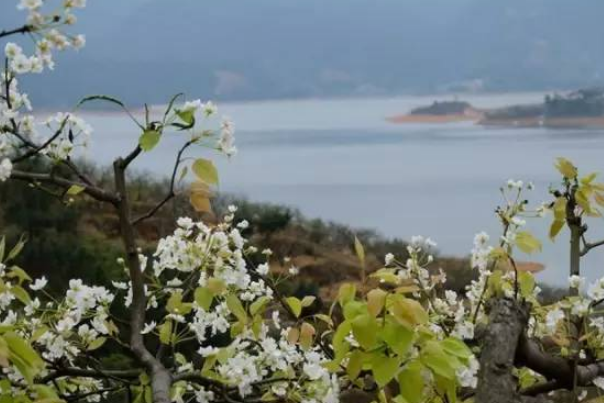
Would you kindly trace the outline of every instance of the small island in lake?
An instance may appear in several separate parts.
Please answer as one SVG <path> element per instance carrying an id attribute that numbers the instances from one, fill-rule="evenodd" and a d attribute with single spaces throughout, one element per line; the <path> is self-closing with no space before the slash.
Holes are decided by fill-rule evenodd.
<path id="1" fill-rule="evenodd" d="M 464 121 L 472 121 L 478 124 L 488 126 L 523 127 L 581 128 L 604 128 L 604 88 L 589 88 L 575 91 L 565 94 L 558 94 L 546 95 L 542 103 L 523 105 L 513 105 L 500 108 L 482 109 L 473 106 L 467 102 L 461 101 L 435 101 L 431 105 L 415 108 L 409 114 L 387 118 L 388 121 L 395 123 L 446 123 Z"/>
<path id="2" fill-rule="evenodd" d="M 468 102 L 455 100 L 453 101 L 434 101 L 430 106 L 422 106 L 414 109 L 407 115 L 396 116 L 386 119 L 394 123 L 443 123 L 463 121 L 476 121 L 483 115 Z"/>

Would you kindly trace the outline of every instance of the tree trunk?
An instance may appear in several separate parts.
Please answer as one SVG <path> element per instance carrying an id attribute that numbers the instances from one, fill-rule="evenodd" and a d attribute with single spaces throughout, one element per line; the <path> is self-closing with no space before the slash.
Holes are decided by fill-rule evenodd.
<path id="1" fill-rule="evenodd" d="M 171 374 L 157 358 L 147 350 L 141 332 L 144 328 L 146 307 L 145 282 L 138 255 L 135 234 L 131 219 L 131 208 L 128 197 L 126 184 L 124 160 L 120 158 L 114 162 L 115 185 L 119 200 L 117 204 L 120 224 L 120 231 L 126 254 L 126 260 L 132 285 L 133 295 L 130 316 L 130 349 L 147 370 L 150 376 L 154 403 L 170 403 Z"/>
<path id="2" fill-rule="evenodd" d="M 502 298 L 491 301 L 489 305 L 489 324 L 485 329 L 480 360 L 480 370 L 478 376 L 478 385 L 475 397 L 475 403 L 509 403 L 532 402 L 546 402 L 545 398 L 522 397 L 518 392 L 518 383 L 512 372 L 514 368 L 514 363 L 519 340 L 525 329 L 528 319 L 528 309 L 514 300 Z"/>

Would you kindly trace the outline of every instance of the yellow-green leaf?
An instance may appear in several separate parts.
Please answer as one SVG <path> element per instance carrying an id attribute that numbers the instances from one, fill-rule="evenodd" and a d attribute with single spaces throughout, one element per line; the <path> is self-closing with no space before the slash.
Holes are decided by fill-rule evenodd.
<path id="1" fill-rule="evenodd" d="M 212 161 L 201 158 L 195 160 L 192 166 L 192 170 L 199 179 L 208 184 L 213 185 L 218 184 L 218 174 L 217 170 Z"/>
<path id="2" fill-rule="evenodd" d="M 80 193 L 85 190 L 85 187 L 77 185 L 73 185 L 67 190 L 66 194 L 72 196 L 78 195 Z"/>
<path id="3" fill-rule="evenodd" d="M 560 157 L 558 159 L 557 157 L 557 162 L 556 167 L 563 176 L 568 179 L 575 179 L 577 176 L 577 168 L 568 160 L 564 158 Z"/>
<path id="4" fill-rule="evenodd" d="M 98 338 L 92 341 L 88 346 L 88 350 L 90 351 L 95 350 L 99 348 L 106 342 L 106 338 L 104 337 L 98 337 Z"/>
<path id="5" fill-rule="evenodd" d="M 247 323 L 247 314 L 240 300 L 233 294 L 229 294 L 226 298 L 226 302 L 229 309 L 238 320 L 243 323 Z"/>
<path id="6" fill-rule="evenodd" d="M 389 309 L 395 318 L 400 324 L 409 328 L 413 328 L 418 325 L 427 323 L 429 318 L 427 313 L 420 303 L 414 300 L 398 296 L 394 301 L 390 306 Z"/>
<path id="7" fill-rule="evenodd" d="M 302 311 L 302 304 L 300 300 L 298 298 L 294 297 L 287 297 L 286 301 L 291 310 L 296 317 L 299 317 Z"/>
<path id="8" fill-rule="evenodd" d="M 377 317 L 384 307 L 387 295 L 387 292 L 381 289 L 377 288 L 370 291 L 367 295 L 367 307 L 369 312 L 375 317 Z"/>
<path id="9" fill-rule="evenodd" d="M 347 374 L 351 380 L 355 380 L 361 372 L 363 364 L 365 360 L 365 356 L 362 351 L 358 350 L 354 350 L 350 355 L 348 363 L 346 367 Z"/>
<path id="10" fill-rule="evenodd" d="M 423 394 L 425 386 L 425 382 L 422 373 L 424 368 L 420 361 L 414 360 L 405 366 L 403 370 L 399 373 L 398 378 L 400 393 L 407 403 L 419 403 L 423 401 Z"/>
<path id="11" fill-rule="evenodd" d="M 161 135 L 158 131 L 152 130 L 145 130 L 139 139 L 139 145 L 143 151 L 147 152 L 152 150 L 159 142 Z"/>
<path id="12" fill-rule="evenodd" d="M 206 311 L 208 311 L 212 303 L 214 298 L 214 294 L 206 287 L 198 287 L 195 291 L 194 295 L 197 305 L 202 308 Z"/>
<path id="13" fill-rule="evenodd" d="M 169 319 L 161 325 L 159 329 L 159 335 L 161 343 L 168 345 L 171 343 L 172 329 L 172 323 Z"/>
<path id="14" fill-rule="evenodd" d="M 367 350 L 371 349 L 376 343 L 377 339 L 377 334 L 378 326 L 377 322 L 375 318 L 368 314 L 364 314 L 356 317 L 352 322 L 352 331 L 354 336 L 356 340 L 361 346 Z"/>
<path id="15" fill-rule="evenodd" d="M 354 242 L 355 252 L 362 266 L 366 265 L 365 264 L 365 253 L 364 248 L 360 240 L 355 236 Z"/>
<path id="16" fill-rule="evenodd" d="M 301 325 L 300 330 L 299 342 L 303 349 L 308 349 L 311 347 L 316 330 L 311 324 L 305 322 Z"/>
<path id="17" fill-rule="evenodd" d="M 563 221 L 558 220 L 554 220 L 551 225 L 549 231 L 549 238 L 553 241 L 554 241 L 556 237 L 564 226 L 565 222 Z"/>
<path id="18" fill-rule="evenodd" d="M 372 361 L 372 370 L 374 378 L 378 385 L 382 388 L 386 386 L 392 379 L 398 375 L 399 360 L 393 357 L 384 356 L 380 354 L 376 354 Z"/>
<path id="19" fill-rule="evenodd" d="M 528 254 L 532 253 L 536 251 L 540 251 L 542 248 L 541 242 L 530 233 L 526 231 L 521 231 L 516 234 L 515 242 L 519 249 Z"/>
<path id="20" fill-rule="evenodd" d="M 343 307 L 347 303 L 352 300 L 353 300 L 356 294 L 356 286 L 352 283 L 345 283 L 340 286 L 337 299 L 338 299 L 339 304 Z"/>

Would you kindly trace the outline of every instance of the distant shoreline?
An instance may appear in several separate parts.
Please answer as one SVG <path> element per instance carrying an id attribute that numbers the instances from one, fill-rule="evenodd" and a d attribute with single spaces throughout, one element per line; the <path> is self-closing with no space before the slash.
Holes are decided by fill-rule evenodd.
<path id="1" fill-rule="evenodd" d="M 399 115 L 391 117 L 387 117 L 386 120 L 394 124 L 442 124 L 464 122 L 472 122 L 478 125 L 489 127 L 537 128 L 553 128 L 604 129 L 604 116 L 600 117 L 578 117 L 556 118 L 533 117 L 525 118 L 513 118 L 497 119 L 487 118 L 482 114 L 478 114 L 473 115 L 463 114 L 439 115 Z"/>

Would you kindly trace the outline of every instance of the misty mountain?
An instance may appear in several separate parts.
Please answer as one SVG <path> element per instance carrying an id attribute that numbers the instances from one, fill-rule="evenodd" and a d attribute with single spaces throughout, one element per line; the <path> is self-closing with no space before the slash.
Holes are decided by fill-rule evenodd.
<path id="1" fill-rule="evenodd" d="M 193 96 L 217 99 L 240 99 L 379 95 L 473 90 L 478 91 L 539 90 L 602 84 L 604 64 L 604 26 L 599 20 L 604 13 L 604 2 L 597 0 L 570 1 L 565 0 L 201 0 L 89 0 L 89 8 L 80 13 L 79 30 L 87 34 L 88 46 L 78 54 L 68 52 L 60 57 L 58 69 L 53 74 L 26 79 L 39 104 L 69 104 L 86 93 L 108 93 L 120 96 L 132 103 L 161 102 L 175 92 L 184 91 Z M 21 18 L 10 4 L 0 6 L 0 26 L 12 25 Z"/>

